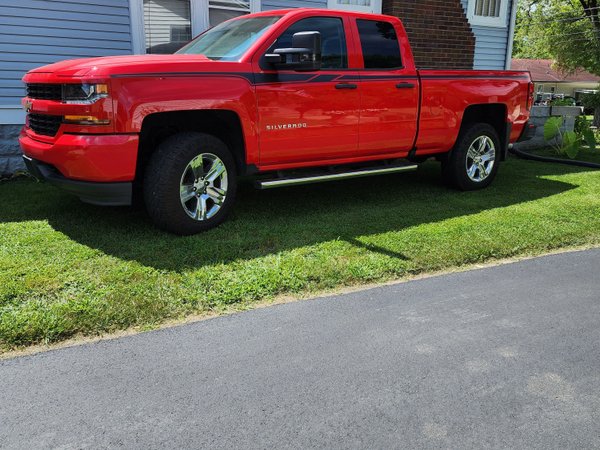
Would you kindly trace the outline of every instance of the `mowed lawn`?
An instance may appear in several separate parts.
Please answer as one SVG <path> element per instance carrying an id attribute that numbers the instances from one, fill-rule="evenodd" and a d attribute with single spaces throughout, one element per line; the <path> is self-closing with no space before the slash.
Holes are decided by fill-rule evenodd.
<path id="1" fill-rule="evenodd" d="M 89 206 L 49 185 L 23 178 L 0 183 L 0 352 L 41 342 L 54 342 L 78 335 L 93 335 L 134 327 L 145 329 L 170 319 L 201 313 L 219 312 L 250 307 L 253 303 L 283 294 L 304 295 L 343 286 L 400 278 L 421 273 L 513 256 L 539 254 L 556 248 L 600 244 L 600 172 L 581 168 L 511 159 L 502 165 L 497 181 L 487 190 L 461 193 L 442 186 L 437 163 L 426 163 L 417 172 L 258 192 L 248 183 L 241 185 L 237 204 L 229 221 L 210 232 L 190 237 L 177 237 L 154 229 L 142 209 L 108 208 Z"/>

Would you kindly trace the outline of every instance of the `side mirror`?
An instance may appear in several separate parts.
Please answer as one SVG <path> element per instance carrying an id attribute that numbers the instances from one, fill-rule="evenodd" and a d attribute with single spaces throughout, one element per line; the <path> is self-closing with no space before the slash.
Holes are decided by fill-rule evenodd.
<path id="1" fill-rule="evenodd" d="M 321 37 L 320 32 L 314 31 L 296 32 L 292 37 L 292 47 L 275 49 L 273 53 L 265 54 L 264 58 L 265 62 L 271 64 L 277 69 L 284 69 L 300 71 L 312 71 L 321 69 Z"/>

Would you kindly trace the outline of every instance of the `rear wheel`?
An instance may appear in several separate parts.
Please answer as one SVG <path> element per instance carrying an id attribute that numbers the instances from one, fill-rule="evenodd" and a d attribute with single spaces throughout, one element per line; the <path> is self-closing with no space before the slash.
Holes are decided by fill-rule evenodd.
<path id="1" fill-rule="evenodd" d="M 190 235 L 213 228 L 225 220 L 234 201 L 237 186 L 235 162 L 226 145 L 214 136 L 193 132 L 185 132 L 170 137 L 163 141 L 152 156 L 146 169 L 144 181 L 144 200 L 149 214 L 157 226 L 168 231 L 182 235 Z"/>
<path id="2" fill-rule="evenodd" d="M 446 160 L 442 162 L 442 169 L 444 180 L 449 184 L 462 190 L 474 190 L 486 187 L 493 181 L 497 172 L 500 153 L 500 142 L 496 131 L 491 125 L 484 123 L 478 123 L 470 126 L 461 133 L 454 148 Z"/>

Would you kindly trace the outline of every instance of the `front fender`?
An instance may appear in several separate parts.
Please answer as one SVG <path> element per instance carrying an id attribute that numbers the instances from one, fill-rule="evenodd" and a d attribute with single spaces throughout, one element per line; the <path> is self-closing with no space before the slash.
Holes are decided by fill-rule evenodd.
<path id="1" fill-rule="evenodd" d="M 247 76 L 242 74 L 228 73 L 216 75 L 212 74 L 196 73 L 194 74 L 179 74 L 154 76 L 142 75 L 138 76 L 116 77 L 112 78 L 113 106 L 115 113 L 115 127 L 118 133 L 140 133 L 145 116 L 152 114 L 179 111 L 208 110 L 227 110 L 235 112 L 239 117 L 246 146 L 247 162 L 258 161 L 258 121 L 254 88 Z"/>

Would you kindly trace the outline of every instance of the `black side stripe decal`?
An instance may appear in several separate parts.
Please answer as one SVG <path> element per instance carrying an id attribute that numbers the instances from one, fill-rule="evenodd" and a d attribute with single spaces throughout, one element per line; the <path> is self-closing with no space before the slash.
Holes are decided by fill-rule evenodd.
<path id="1" fill-rule="evenodd" d="M 157 72 L 153 73 L 141 73 L 119 74 L 111 75 L 111 78 L 137 78 L 144 77 L 142 78 L 181 77 L 208 77 L 213 76 L 228 77 L 241 78 L 245 79 L 252 84 L 254 84 L 254 74 L 250 72 L 249 73 L 243 72 Z"/>
<path id="2" fill-rule="evenodd" d="M 524 75 L 421 75 L 421 79 L 446 79 L 450 80 L 455 79 L 529 79 L 529 77 Z"/>
<path id="3" fill-rule="evenodd" d="M 241 78 L 253 85 L 261 85 L 277 83 L 318 83 L 348 81 L 374 81 L 417 80 L 417 75 L 378 75 L 356 74 L 325 74 L 303 73 L 280 73 L 276 72 L 266 73 L 238 72 L 162 72 L 158 73 L 120 74 L 112 75 L 111 78 L 122 78 L 145 77 L 157 78 L 164 77 L 212 77 Z M 529 79 L 527 76 L 518 74 L 509 74 L 505 75 L 422 75 L 421 79 L 451 80 L 456 79 Z"/>

